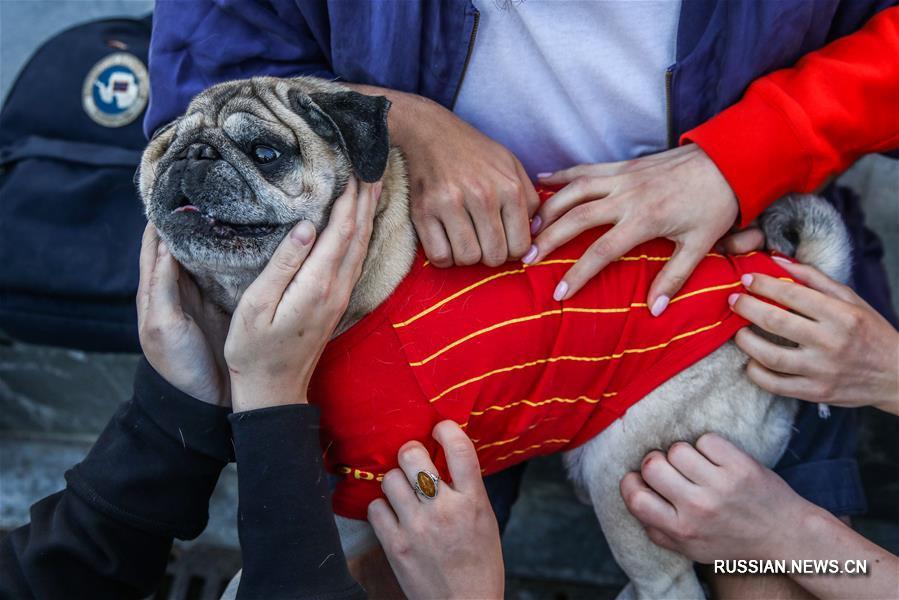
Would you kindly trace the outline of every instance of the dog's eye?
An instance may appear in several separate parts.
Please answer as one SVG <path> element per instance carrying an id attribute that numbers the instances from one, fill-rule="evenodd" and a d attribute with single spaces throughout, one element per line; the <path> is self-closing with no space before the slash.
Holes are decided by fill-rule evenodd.
<path id="1" fill-rule="evenodd" d="M 262 145 L 258 145 L 253 147 L 253 157 L 255 161 L 260 164 L 264 164 L 269 163 L 275 160 L 280 156 L 280 152 L 270 147 Z"/>

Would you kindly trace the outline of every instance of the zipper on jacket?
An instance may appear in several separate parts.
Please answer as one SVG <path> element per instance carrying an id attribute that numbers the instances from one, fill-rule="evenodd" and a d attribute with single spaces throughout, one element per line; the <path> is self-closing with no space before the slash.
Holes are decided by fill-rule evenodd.
<path id="1" fill-rule="evenodd" d="M 670 66 L 665 73 L 665 99 L 666 115 L 667 137 L 668 149 L 675 148 L 676 140 L 674 118 L 671 107 L 672 101 L 671 95 L 672 87 L 673 72 Z"/>
<path id="2" fill-rule="evenodd" d="M 478 30 L 480 17 L 480 13 L 476 10 L 474 14 L 474 21 L 465 59 L 459 81 L 450 106 L 450 110 L 453 110 L 461 90 L 461 86 L 471 58 Z"/>

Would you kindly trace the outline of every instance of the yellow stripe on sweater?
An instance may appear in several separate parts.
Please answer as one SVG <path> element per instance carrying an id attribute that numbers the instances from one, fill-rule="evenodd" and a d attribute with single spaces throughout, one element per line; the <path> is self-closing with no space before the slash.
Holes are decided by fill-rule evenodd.
<path id="1" fill-rule="evenodd" d="M 547 316 L 554 316 L 566 313 L 579 314 L 616 314 L 625 313 L 635 308 L 647 308 L 647 303 L 633 303 L 626 307 L 608 308 L 594 308 L 566 307 L 506 320 L 478 330 L 454 341 L 421 360 L 408 363 L 412 367 L 417 367 L 426 364 L 446 352 L 460 345 L 484 334 L 511 325 L 540 319 Z M 739 280 L 731 283 L 707 287 L 677 296 L 671 300 L 671 305 L 684 299 L 710 292 L 733 288 L 743 285 Z"/>
<path id="2" fill-rule="evenodd" d="M 626 349 L 618 353 L 602 356 L 574 356 L 564 355 L 539 359 L 519 364 L 492 370 L 483 374 L 463 381 L 449 387 L 430 399 L 428 403 L 433 403 L 450 393 L 468 385 L 495 375 L 512 371 L 519 370 L 537 365 L 566 361 L 583 362 L 598 362 L 617 359 L 628 354 L 638 354 L 658 350 L 666 347 L 672 343 L 715 328 L 721 325 L 724 321 L 717 322 L 673 337 L 665 342 L 649 347 Z"/>
<path id="3" fill-rule="evenodd" d="M 452 301 L 485 284 L 500 278 L 512 275 L 524 273 L 527 268 L 558 264 L 574 264 L 579 259 L 552 259 L 533 264 L 524 265 L 520 268 L 497 273 L 475 282 L 439 301 L 402 322 L 393 324 L 394 329 L 405 327 Z M 654 256 L 642 255 L 620 257 L 616 262 L 645 261 L 653 261 L 664 262 L 670 260 L 671 256 Z M 707 253 L 706 257 L 727 258 L 727 256 L 716 253 Z M 746 254 L 733 256 L 736 258 L 749 257 L 759 252 L 751 252 Z"/>

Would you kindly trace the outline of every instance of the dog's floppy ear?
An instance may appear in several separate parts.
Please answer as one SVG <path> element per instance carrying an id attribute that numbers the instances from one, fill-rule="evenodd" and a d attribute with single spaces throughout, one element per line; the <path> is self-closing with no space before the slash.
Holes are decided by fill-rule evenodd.
<path id="1" fill-rule="evenodd" d="M 289 95 L 292 107 L 310 126 L 317 135 L 330 142 L 339 145 L 347 155 L 357 175 L 365 182 L 375 182 L 381 178 L 385 170 L 389 151 L 389 143 L 387 119 L 390 103 L 385 97 L 364 95 L 356 92 L 315 93 L 308 96 L 292 91 Z"/>

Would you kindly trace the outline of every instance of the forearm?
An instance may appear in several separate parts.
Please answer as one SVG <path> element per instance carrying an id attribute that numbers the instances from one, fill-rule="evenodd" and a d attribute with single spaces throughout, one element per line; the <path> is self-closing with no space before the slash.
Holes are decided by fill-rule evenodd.
<path id="1" fill-rule="evenodd" d="M 362 94 L 385 96 L 392 104 L 391 109 L 388 114 L 388 125 L 392 144 L 402 147 L 406 146 L 417 138 L 426 133 L 429 120 L 429 115 L 433 115 L 435 111 L 450 112 L 442 106 L 434 101 L 419 95 L 371 85 L 341 82 L 346 86 Z"/>
<path id="2" fill-rule="evenodd" d="M 66 474 L 67 488 L 33 505 L 30 523 L 4 538 L 0 552 L 0 596 L 54 598 L 89 596 L 93 598 L 137 598 L 149 596 L 162 579 L 173 538 L 195 538 L 206 526 L 209 496 L 230 454 L 226 411 L 185 396 L 167 384 L 146 363 L 142 363 L 135 379 L 135 396 L 115 414 L 85 460 Z"/>
<path id="3" fill-rule="evenodd" d="M 322 462 L 319 434 L 318 409 L 306 404 L 292 404 L 235 413 L 230 417 L 239 473 L 239 516 L 238 525 L 244 566 L 237 597 L 246 598 L 282 597 L 287 598 L 363 598 L 365 593 L 349 574 L 330 504 L 328 477 Z"/>
<path id="4" fill-rule="evenodd" d="M 682 142 L 693 141 L 703 148 L 729 182 L 740 202 L 742 224 L 746 225 L 771 203 L 786 193 L 812 191 L 843 171 L 863 154 L 899 148 L 899 113 L 895 109 L 899 96 L 899 62 L 892 59 L 899 51 L 899 7 L 878 13 L 858 32 L 837 40 L 801 59 L 794 67 L 773 72 L 755 81 L 740 101 L 703 124 L 684 134 Z"/>
<path id="5" fill-rule="evenodd" d="M 785 533 L 780 545 L 764 558 L 775 560 L 784 560 L 789 564 L 793 560 L 837 561 L 841 569 L 849 562 L 865 560 L 867 564 L 867 575 L 840 574 L 836 575 L 801 575 L 791 574 L 791 578 L 816 597 L 824 599 L 861 598 L 877 599 L 894 597 L 899 587 L 899 558 L 860 535 L 832 514 L 809 503 L 802 501 L 801 518 L 793 521 L 782 529 Z"/>

